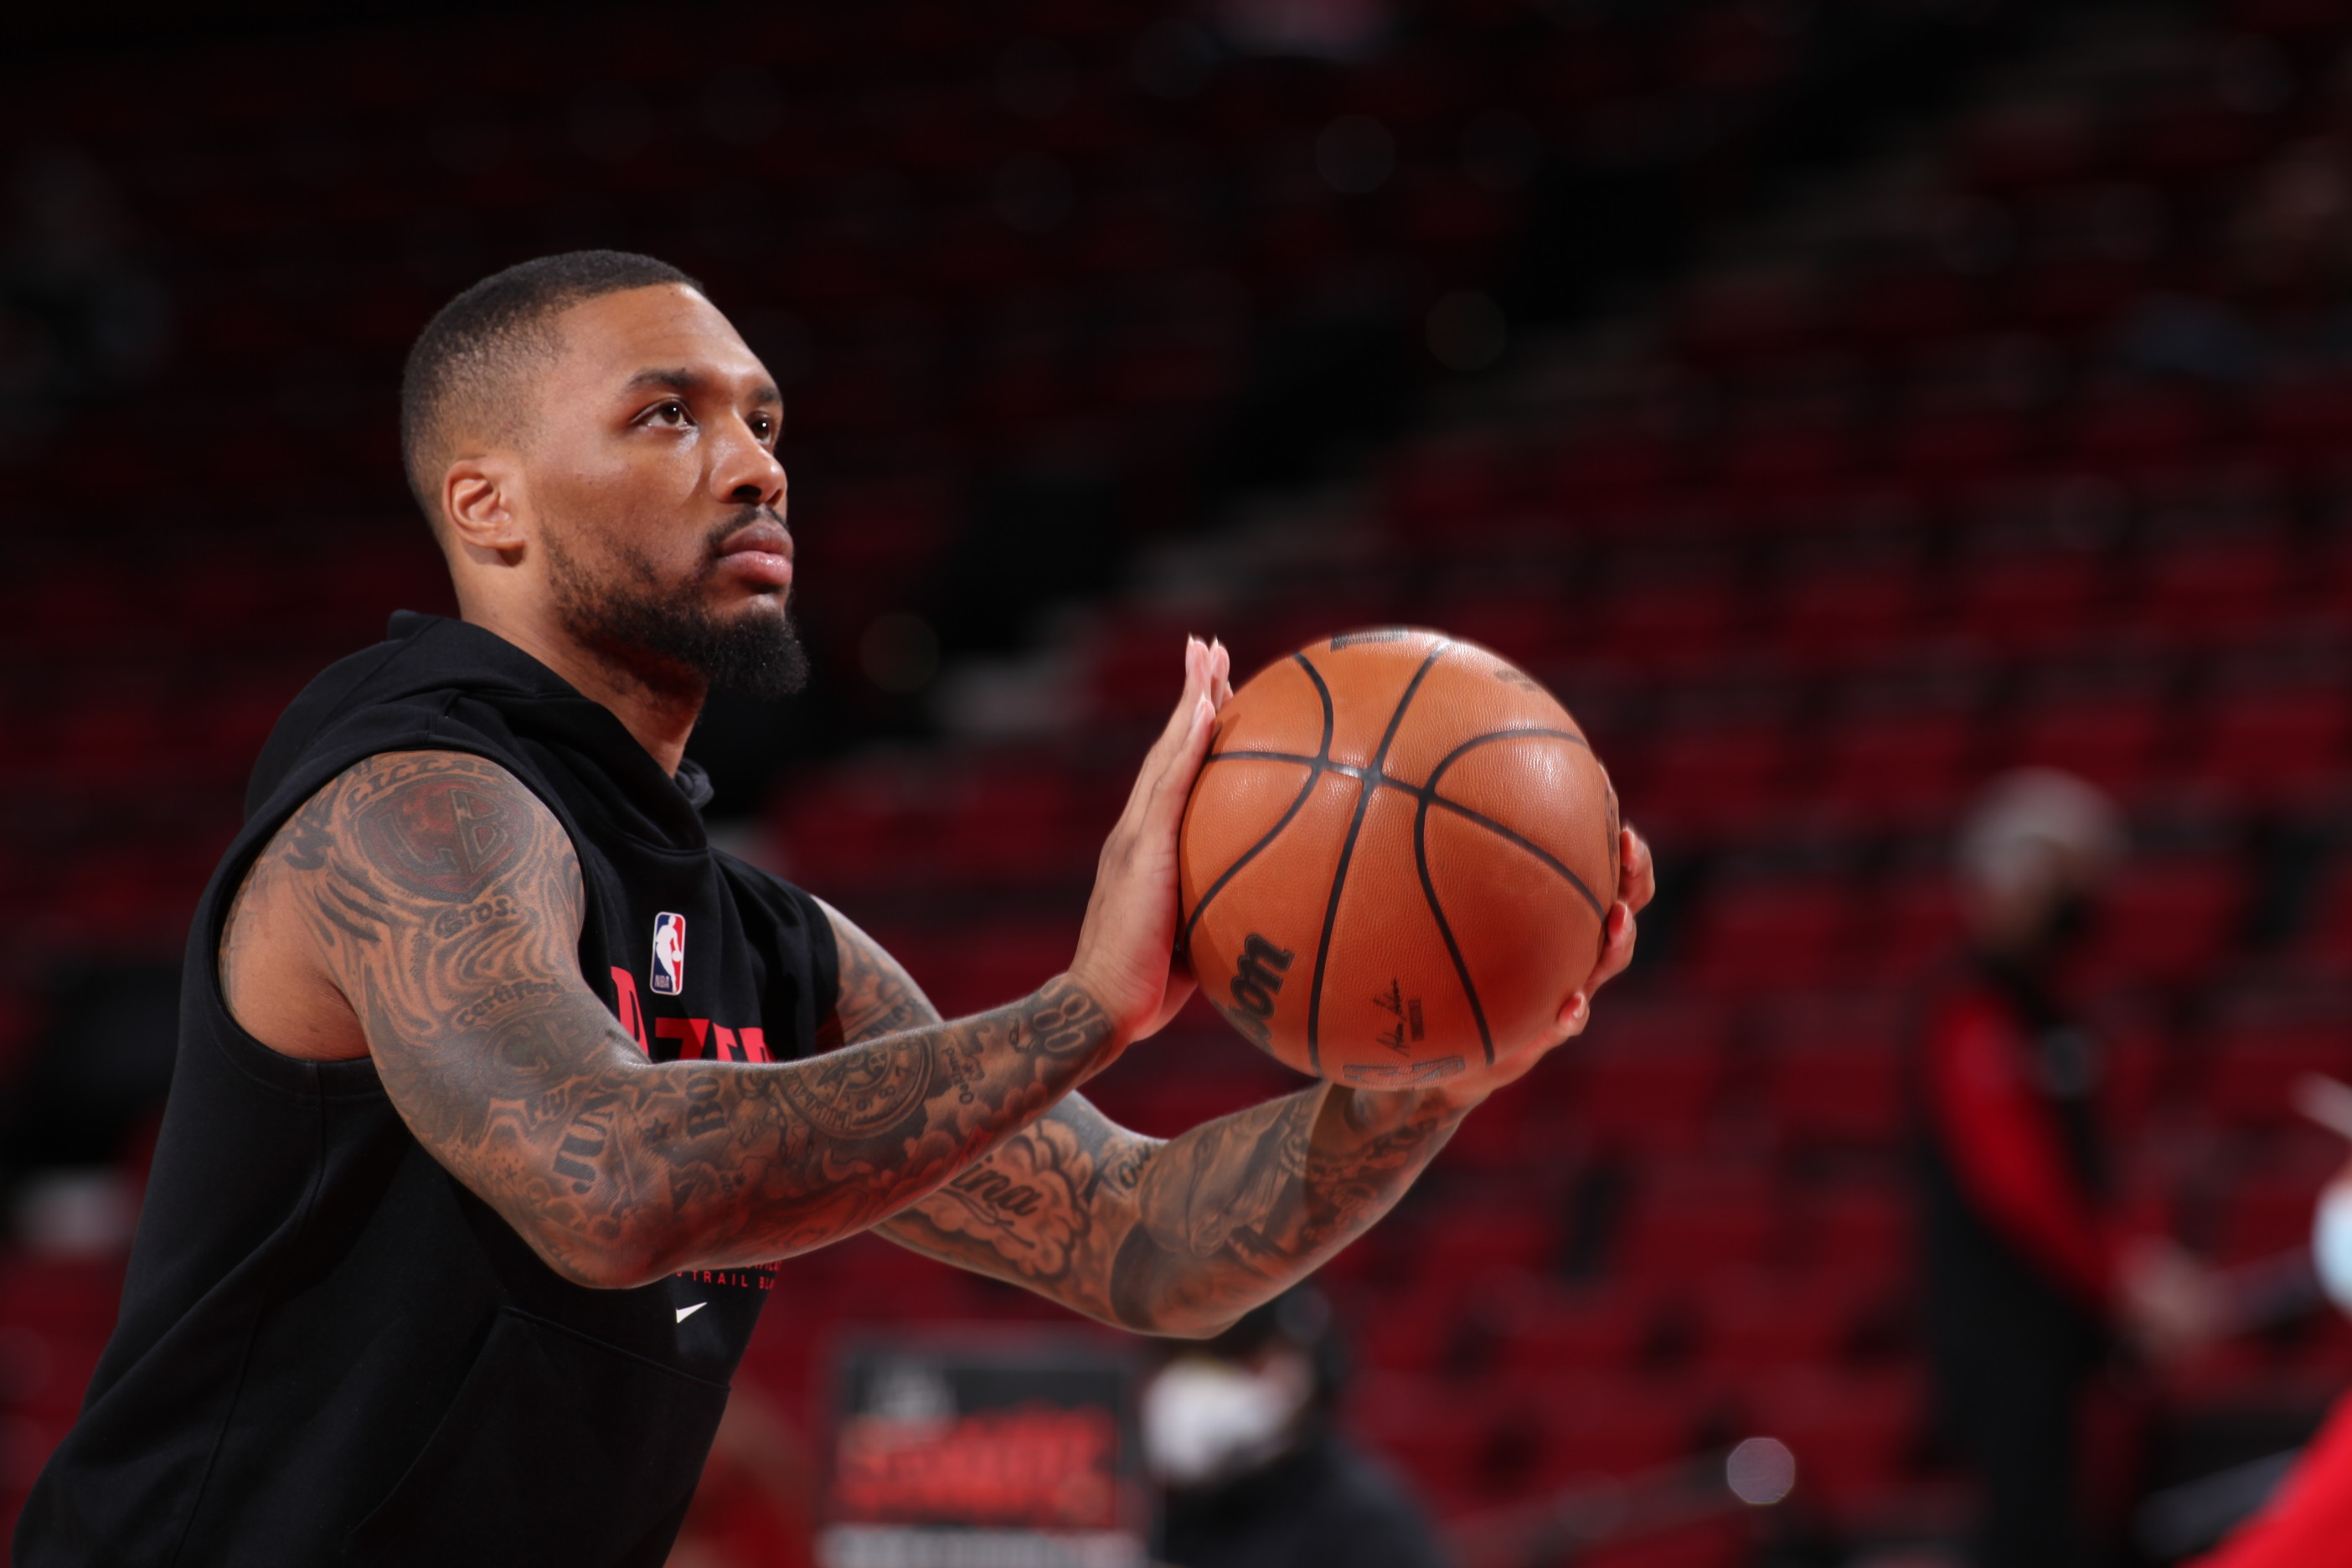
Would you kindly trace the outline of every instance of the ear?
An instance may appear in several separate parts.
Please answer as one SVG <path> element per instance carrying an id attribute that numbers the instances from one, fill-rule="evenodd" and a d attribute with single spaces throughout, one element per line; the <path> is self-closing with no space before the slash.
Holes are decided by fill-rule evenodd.
<path id="1" fill-rule="evenodd" d="M 502 451 L 456 458 L 445 470 L 440 493 L 442 516 L 454 542 L 468 554 L 494 558 L 503 564 L 515 565 L 530 539 L 527 521 L 529 510 L 521 466 Z"/>

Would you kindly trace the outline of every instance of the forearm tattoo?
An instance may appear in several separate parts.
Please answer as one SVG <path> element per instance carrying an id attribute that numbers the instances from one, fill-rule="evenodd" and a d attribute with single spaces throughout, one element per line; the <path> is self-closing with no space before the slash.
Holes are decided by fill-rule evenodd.
<path id="1" fill-rule="evenodd" d="M 271 841 L 236 900 L 283 900 L 299 914 L 329 974 L 357 1013 L 388 1094 L 419 1140 L 566 1275 L 587 1283 L 628 1283 L 678 1268 L 742 1266 L 803 1251 L 863 1229 L 929 1191 L 1079 1082 L 1113 1035 L 1109 1020 L 1083 989 L 1065 978 L 1003 1009 L 942 1023 L 915 991 L 889 998 L 845 962 L 845 1008 L 831 1028 L 861 1040 L 803 1063 L 650 1063 L 581 976 L 576 950 L 584 899 L 574 848 L 547 808 L 495 763 L 463 754 L 411 752 L 369 758 L 320 791 Z M 233 906 L 222 972 L 234 994 L 238 954 Z"/>
<path id="2" fill-rule="evenodd" d="M 882 1226 L 913 1249 L 1028 1288 L 1108 1323 L 1149 1333 L 1209 1334 L 1304 1277 L 1386 1213 L 1446 1142 L 1463 1112 L 1432 1097 L 1323 1086 L 1201 1125 L 1171 1141 L 1150 1139 L 1119 1127 L 1076 1093 Z M 908 1010 L 937 1018 L 909 978 L 855 928 L 835 920 L 843 949 L 844 1018 L 872 1015 L 904 1027 Z"/>

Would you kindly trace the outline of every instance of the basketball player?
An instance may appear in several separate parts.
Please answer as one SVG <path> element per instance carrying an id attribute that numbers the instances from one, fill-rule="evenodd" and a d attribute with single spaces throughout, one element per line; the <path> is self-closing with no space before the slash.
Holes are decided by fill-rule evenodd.
<path id="1" fill-rule="evenodd" d="M 293 702 L 259 759 L 241 833 L 200 905 L 188 951 L 180 1057 L 117 1329 L 71 1431 L 36 1485 L 16 1543 L 18 1564 L 660 1563 L 693 1489 L 742 1349 L 782 1259 L 868 1228 L 1135 1331 L 1209 1335 L 1312 1269 L 1386 1211 L 1476 1102 L 1585 1025 L 1591 991 L 1625 966 L 1652 879 L 1632 836 L 1601 962 L 1547 1035 L 1486 1069 L 1423 1091 L 1380 1094 L 1321 1086 L 1158 1142 L 1118 1129 L 1071 1091 L 1168 1019 L 1190 989 L 1173 951 L 1179 817 L 1229 683 L 1223 649 L 1187 643 L 1182 694 L 1109 837 L 1070 969 L 996 1011 L 945 1022 L 886 952 L 818 900 L 709 847 L 697 812 L 709 784 L 682 752 L 714 685 L 779 695 L 799 685 L 777 390 L 692 279 L 649 258 L 592 251 L 530 261 L 468 289 L 430 322 L 413 351 L 402 395 L 408 473 L 449 563 L 463 619 L 396 616 L 389 641 L 335 665 Z"/>

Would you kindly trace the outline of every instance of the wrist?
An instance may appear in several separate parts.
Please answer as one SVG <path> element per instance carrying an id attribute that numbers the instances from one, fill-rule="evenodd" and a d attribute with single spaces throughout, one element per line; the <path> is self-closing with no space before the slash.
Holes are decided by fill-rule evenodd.
<path id="1" fill-rule="evenodd" d="M 1105 1005 L 1103 989 L 1076 966 L 1048 981 L 1036 994 L 1041 1004 L 1087 1038 L 1082 1045 L 1094 1058 L 1089 1073 L 1107 1066 L 1144 1032 L 1117 1010 Z"/>

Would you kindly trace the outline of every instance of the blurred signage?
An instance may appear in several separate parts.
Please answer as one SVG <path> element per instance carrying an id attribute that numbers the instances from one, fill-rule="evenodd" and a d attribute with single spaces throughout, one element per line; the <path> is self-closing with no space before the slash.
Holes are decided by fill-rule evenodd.
<path id="1" fill-rule="evenodd" d="M 1125 1356 L 1088 1337 L 974 1332 L 860 1339 L 846 1347 L 840 1360 L 822 1558 L 827 1568 L 1143 1568 L 1151 1525 L 1136 1427 L 1133 1369 Z"/>

